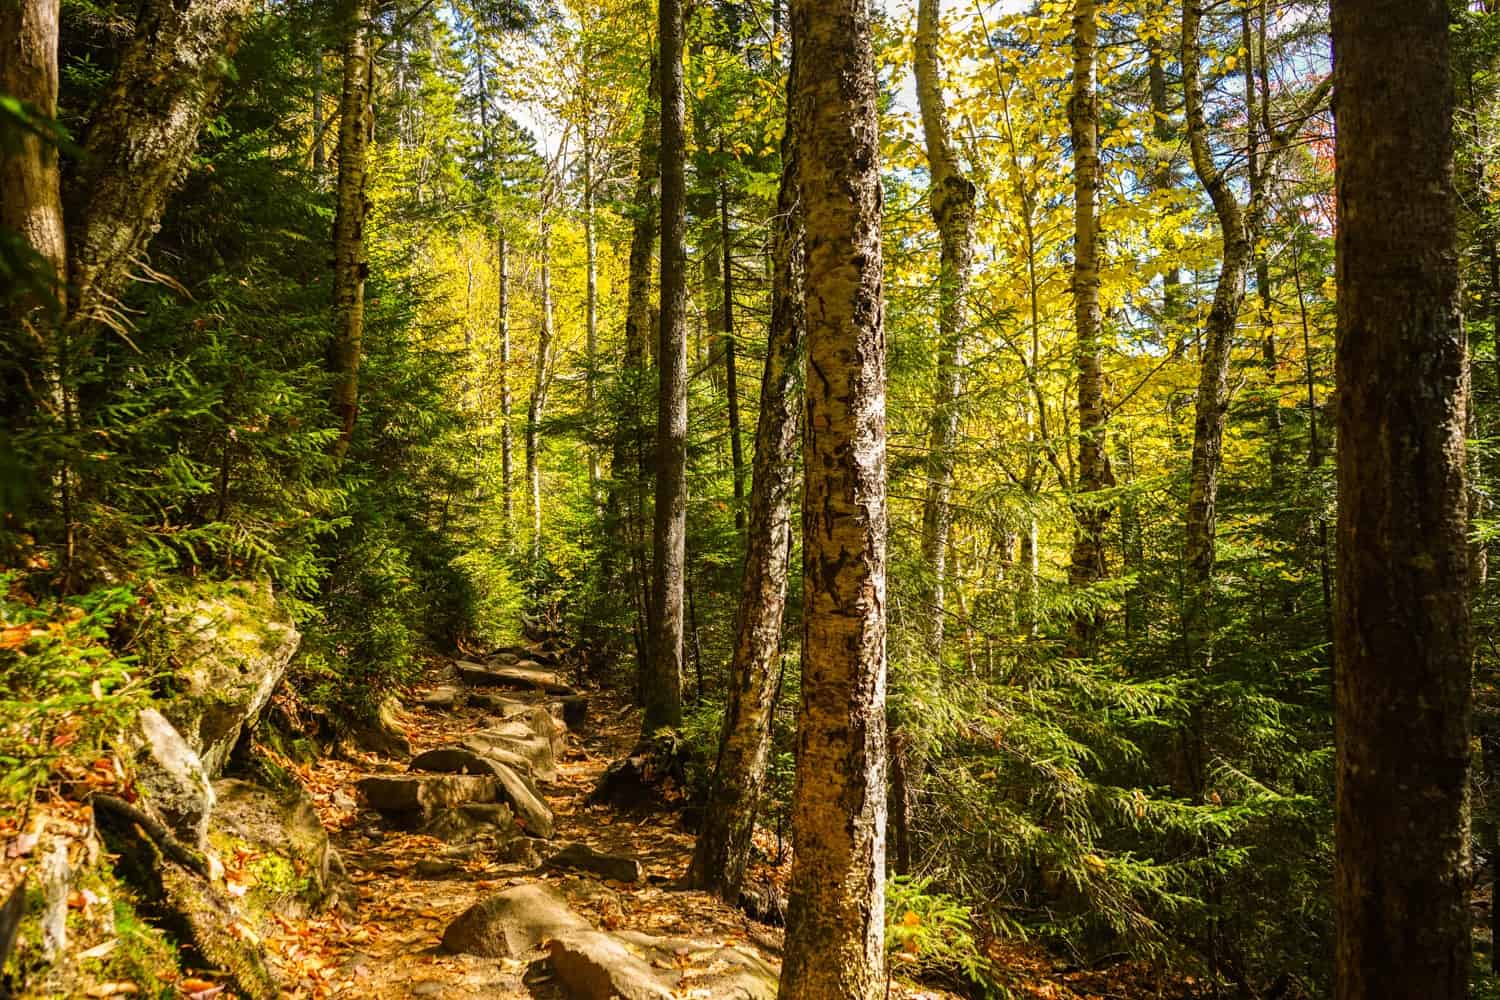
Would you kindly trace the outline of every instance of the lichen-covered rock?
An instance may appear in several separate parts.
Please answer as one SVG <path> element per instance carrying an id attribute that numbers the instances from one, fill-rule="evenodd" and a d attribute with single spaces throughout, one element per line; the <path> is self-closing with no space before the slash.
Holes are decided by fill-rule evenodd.
<path id="1" fill-rule="evenodd" d="M 155 709 L 145 709 L 139 713 L 136 732 L 127 740 L 137 786 L 148 805 L 177 837 L 200 850 L 206 849 L 210 814 L 215 802 L 215 794 L 200 758 L 172 723 Z"/>
<path id="2" fill-rule="evenodd" d="M 256 720 L 281 681 L 301 639 L 289 616 L 276 605 L 269 584 L 244 581 L 190 592 L 165 604 L 166 628 L 171 636 L 175 691 L 163 711 L 197 754 L 210 778 L 218 776 L 245 727 Z"/>
<path id="3" fill-rule="evenodd" d="M 296 919 L 355 898 L 336 850 L 332 846 L 307 793 L 299 787 L 281 793 L 240 779 L 222 779 L 213 785 L 218 802 L 211 816 L 210 838 L 221 857 L 232 858 L 237 850 L 251 853 L 254 859 L 248 864 L 249 899 L 255 908 Z"/>

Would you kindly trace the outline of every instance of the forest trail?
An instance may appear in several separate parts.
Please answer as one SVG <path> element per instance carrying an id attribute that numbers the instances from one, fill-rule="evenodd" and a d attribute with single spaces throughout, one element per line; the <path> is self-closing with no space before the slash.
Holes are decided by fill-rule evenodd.
<path id="1" fill-rule="evenodd" d="M 541 947 L 515 958 L 448 953 L 441 944 L 445 929 L 474 904 L 513 887 L 540 883 L 558 891 L 576 913 L 598 929 L 635 931 L 662 937 L 684 936 L 738 947 L 776 967 L 781 931 L 762 927 L 708 895 L 671 890 L 692 849 L 692 837 L 669 815 L 628 816 L 586 801 L 608 763 L 628 753 L 639 727 L 638 713 L 600 692 L 591 692 L 588 722 L 565 730 L 555 757 L 556 780 L 537 783 L 556 824 L 552 838 L 510 837 L 463 830 L 444 838 L 402 828 L 401 820 L 372 809 L 358 790 L 362 778 L 409 775 L 408 761 L 356 752 L 303 771 L 358 892 L 357 919 L 313 921 L 307 928 L 308 952 L 317 956 L 301 985 L 304 995 L 385 998 L 430 997 L 560 998 L 568 995 L 557 980 Z M 540 689 L 473 688 L 461 685 L 452 666 L 432 671 L 406 701 L 400 722 L 415 756 L 439 747 L 454 746 L 497 725 L 491 698 L 543 707 L 556 698 Z M 642 865 L 642 878 L 632 884 L 546 865 L 567 844 L 585 844 L 599 852 L 636 858 Z M 696 970 L 688 956 L 675 956 L 683 996 L 717 995 L 689 990 Z M 434 707 L 423 702 L 433 693 L 460 693 L 455 707 Z"/>
<path id="2" fill-rule="evenodd" d="M 360 783 L 372 777 L 411 780 L 411 760 L 356 750 L 306 766 L 284 761 L 307 786 L 354 885 L 358 900 L 352 912 L 280 922 L 284 933 L 267 942 L 279 953 L 281 968 L 297 974 L 290 995 L 317 1000 L 334 997 L 541 1000 L 606 997 L 610 993 L 568 989 L 549 960 L 545 935 L 513 957 L 455 953 L 444 946 L 444 932 L 473 906 L 517 887 L 535 886 L 554 891 L 594 929 L 634 938 L 633 951 L 667 987 L 660 997 L 758 999 L 773 992 L 756 992 L 756 975 L 744 980 L 725 956 L 748 956 L 758 964 L 760 984 L 779 970 L 782 930 L 755 921 L 709 894 L 677 889 L 695 841 L 673 810 L 626 811 L 588 801 L 608 765 L 630 753 L 639 732 L 640 711 L 606 690 L 587 691 L 587 718 L 557 730 L 554 780 L 535 783 L 553 817 L 551 838 L 520 836 L 480 824 L 434 836 L 432 820 L 411 830 L 417 816 L 373 809 Z M 463 662 L 433 668 L 408 694 L 397 720 L 415 759 L 437 748 L 459 746 L 537 708 L 560 711 L 556 690 L 465 685 L 462 673 L 479 676 Z M 1091 974 L 1062 975 L 1039 948 L 1007 946 L 1004 959 L 1017 978 L 1011 984 L 1017 995 L 1062 1000 L 1149 994 Z M 570 843 L 640 863 L 640 878 L 627 882 L 548 863 Z M 888 994 L 894 1000 L 959 1000 L 954 992 L 894 981 Z M 787 873 L 762 860 L 753 877 L 783 881 Z M 542 680 L 560 679 L 565 667 L 547 667 Z M 666 948 L 641 947 L 648 935 Z"/>

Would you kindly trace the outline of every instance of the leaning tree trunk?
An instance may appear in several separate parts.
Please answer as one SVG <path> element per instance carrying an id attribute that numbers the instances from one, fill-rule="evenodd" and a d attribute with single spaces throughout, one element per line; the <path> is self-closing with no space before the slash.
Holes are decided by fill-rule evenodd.
<path id="1" fill-rule="evenodd" d="M 959 403 L 964 387 L 964 343 L 973 254 L 976 186 L 962 174 L 952 141 L 943 95 L 939 56 L 941 0 L 919 0 L 914 56 L 916 86 L 930 173 L 929 210 L 940 235 L 939 316 L 937 373 L 928 432 L 928 481 L 924 497 L 921 546 L 925 590 L 919 613 L 927 616 L 923 642 L 934 661 L 941 656 L 945 623 L 945 561 L 952 521 L 951 498 L 955 449 L 959 425 Z"/>
<path id="2" fill-rule="evenodd" d="M 365 221 L 368 209 L 366 193 L 368 152 L 373 136 L 371 97 L 374 65 L 370 50 L 371 0 L 348 0 L 344 13 L 343 76 L 337 156 L 338 164 L 334 234 L 334 332 L 329 351 L 330 368 L 333 375 L 332 406 L 340 430 L 333 451 L 340 459 L 347 453 L 353 434 L 358 408 L 358 383 L 364 323 L 364 288 L 368 267 L 365 257 Z"/>
<path id="3" fill-rule="evenodd" d="M 685 102 L 682 57 L 684 22 L 682 0 L 659 0 L 659 27 L 662 99 L 661 176 L 661 298 L 656 489 L 653 546 L 653 590 L 654 628 L 650 643 L 649 669 L 642 682 L 645 705 L 642 736 L 680 725 L 683 662 L 686 517 L 687 375 L 685 213 Z"/>
<path id="4" fill-rule="evenodd" d="M 1444 0 L 1333 0 L 1337 139 L 1337 340 L 1338 489 L 1335 705 L 1338 756 L 1336 769 L 1335 996 L 1341 1000 L 1417 997 L 1456 1000 L 1467 996 L 1470 967 L 1469 780 L 1471 703 L 1464 434 L 1467 381 L 1456 238 L 1448 6 Z"/>
<path id="5" fill-rule="evenodd" d="M 781 642 L 792 545 L 791 512 L 795 488 L 805 322 L 802 280 L 802 236 L 796 184 L 795 136 L 789 128 L 782 142 L 782 176 L 772 234 L 772 310 L 756 434 L 746 553 L 727 705 L 707 808 L 687 877 L 689 885 L 714 891 L 730 902 L 738 901 L 750 853 L 751 839 L 767 769 L 775 693 L 780 677 Z"/>
<path id="6" fill-rule="evenodd" d="M 1072 285 L 1075 317 L 1075 361 L 1077 384 L 1078 452 L 1075 511 L 1076 533 L 1069 569 L 1069 584 L 1082 589 L 1105 578 L 1105 531 L 1110 509 L 1091 495 L 1114 485 L 1106 448 L 1106 414 L 1103 389 L 1097 202 L 1100 176 L 1096 71 L 1098 14 L 1095 0 L 1075 0 L 1073 23 L 1073 82 L 1068 114 L 1074 155 L 1075 247 Z M 1068 652 L 1082 656 L 1093 647 L 1102 619 L 1094 610 L 1086 610 L 1075 616 Z"/>
<path id="7" fill-rule="evenodd" d="M 1200 63 L 1200 10 L 1194 2 L 1184 3 L 1182 27 L 1182 60 L 1187 135 L 1194 171 L 1211 199 L 1222 235 L 1222 259 L 1211 308 L 1204 325 L 1185 526 L 1186 577 L 1183 631 L 1190 665 L 1207 669 L 1212 652 L 1210 616 L 1216 548 L 1216 504 L 1229 402 L 1228 375 L 1236 323 L 1244 298 L 1247 272 L 1252 262 L 1251 232 L 1245 214 L 1226 177 L 1214 161 L 1208 138 Z"/>
<path id="8" fill-rule="evenodd" d="M 738 390 L 737 355 L 735 335 L 734 284 L 732 273 L 733 248 L 727 185 L 721 176 L 719 187 L 719 201 L 722 248 L 722 324 L 726 398 L 733 479 L 734 515 L 737 533 L 743 533 L 745 528 L 744 489 L 744 468 Z"/>
<path id="9" fill-rule="evenodd" d="M 885 392 L 878 100 L 867 0 L 792 0 L 792 30 L 798 46 L 792 117 L 798 148 L 798 178 L 806 230 L 807 402 L 804 444 L 802 685 L 793 812 L 794 857 L 780 995 L 801 1000 L 874 1000 L 884 994 L 886 578 Z"/>

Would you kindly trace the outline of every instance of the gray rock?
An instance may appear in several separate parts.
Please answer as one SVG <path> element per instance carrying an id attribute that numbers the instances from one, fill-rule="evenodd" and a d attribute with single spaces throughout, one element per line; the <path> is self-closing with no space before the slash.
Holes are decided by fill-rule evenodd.
<path id="1" fill-rule="evenodd" d="M 465 661 L 458 661 L 455 665 L 464 684 L 479 687 L 489 686 L 525 690 L 537 690 L 552 694 L 569 695 L 576 694 L 575 690 L 555 673 L 543 670 L 533 661 L 521 661 L 530 665 L 500 666 L 492 667 Z"/>
<path id="2" fill-rule="evenodd" d="M 534 845 L 534 841 L 524 837 L 517 837 L 498 846 L 494 854 L 494 859 L 499 862 L 518 865 L 532 869 L 540 868 L 542 860 Z"/>
<path id="3" fill-rule="evenodd" d="M 398 760 L 406 760 L 412 756 L 411 744 L 402 727 L 402 711 L 400 703 L 395 697 L 387 695 L 381 702 L 374 717 L 354 720 L 345 729 L 344 734 L 353 745 L 362 750 Z"/>
<path id="4" fill-rule="evenodd" d="M 552 740 L 535 736 L 524 723 L 512 721 L 498 726 L 472 733 L 463 740 L 463 747 L 514 766 L 504 755 L 521 758 L 534 778 L 549 783 L 558 780 Z"/>
<path id="5" fill-rule="evenodd" d="M 547 943 L 552 966 L 559 980 L 576 1000 L 655 1000 L 674 997 L 673 991 L 645 960 L 636 955 L 620 938 L 603 932 L 586 930 L 552 936 Z"/>
<path id="6" fill-rule="evenodd" d="M 499 786 L 498 795 L 508 801 L 514 810 L 518 820 L 527 834 L 549 840 L 554 835 L 554 818 L 551 810 L 541 798 L 514 770 L 503 764 L 495 763 L 495 777 Z"/>
<path id="7" fill-rule="evenodd" d="M 466 803 L 456 808 L 444 809 L 435 813 L 422 828 L 424 833 L 449 843 L 467 843 L 479 840 L 499 840 L 508 841 L 518 839 L 519 832 L 516 828 L 513 814 L 508 805 L 500 803 Z"/>
<path id="8" fill-rule="evenodd" d="M 442 710 L 448 710 L 464 707 L 468 700 L 468 695 L 466 689 L 445 685 L 434 688 L 425 695 L 422 700 L 422 705 L 428 708 Z"/>
<path id="9" fill-rule="evenodd" d="M 366 777 L 358 783 L 359 790 L 371 807 L 382 812 L 431 814 L 438 809 L 454 807 L 469 802 L 493 802 L 496 796 L 497 784 L 493 777 L 443 774 L 424 774 L 420 775 L 383 775 Z"/>
<path id="10" fill-rule="evenodd" d="M 156 709 L 144 709 L 138 715 L 138 736 L 131 754 L 138 786 L 150 806 L 178 838 L 202 851 L 208 844 L 209 817 L 215 801 L 214 792 L 201 760 L 174 726 Z"/>
<path id="11" fill-rule="evenodd" d="M 413 870 L 416 877 L 426 879 L 439 879 L 458 873 L 463 869 L 453 861 L 425 858 L 417 861 Z"/>
<path id="12" fill-rule="evenodd" d="M 640 861 L 632 857 L 600 852 L 585 844 L 571 842 L 547 860 L 547 866 L 553 868 L 575 869 L 592 872 L 604 878 L 622 882 L 638 882 L 644 879 L 644 870 Z"/>
<path id="13" fill-rule="evenodd" d="M 490 957 L 519 958 L 532 951 L 543 941 L 565 933 L 591 930 L 588 922 L 569 907 L 566 901 L 553 890 L 543 884 L 529 883 L 505 890 L 473 905 L 450 924 L 443 934 L 442 945 L 444 951 Z"/>
<path id="14" fill-rule="evenodd" d="M 170 654 L 173 662 L 181 665 L 173 677 L 179 692 L 166 704 L 164 712 L 198 756 L 210 778 L 219 775 L 245 727 L 255 722 L 284 676 L 301 638 L 288 615 L 277 607 L 268 582 L 256 583 L 245 581 L 214 588 L 213 593 L 191 592 L 165 607 L 167 631 L 181 642 Z"/>
<path id="15" fill-rule="evenodd" d="M 698 990 L 706 990 L 708 995 L 726 1000 L 776 1000 L 780 970 L 753 953 L 740 948 L 695 939 L 658 937 L 635 931 L 619 931 L 613 935 L 653 968 L 668 971 L 659 974 L 673 987 L 691 986 Z"/>

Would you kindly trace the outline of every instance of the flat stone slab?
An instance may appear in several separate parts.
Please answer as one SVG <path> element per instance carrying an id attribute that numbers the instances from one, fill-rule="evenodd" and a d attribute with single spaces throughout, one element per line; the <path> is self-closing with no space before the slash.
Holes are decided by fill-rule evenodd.
<path id="1" fill-rule="evenodd" d="M 622 882 L 638 882 L 644 880 L 644 870 L 640 861 L 633 857 L 600 852 L 585 844 L 571 842 L 546 861 L 547 867 L 575 869 L 591 872 L 607 879 Z"/>
<path id="2" fill-rule="evenodd" d="M 557 695 L 573 695 L 577 692 L 556 673 L 540 669 L 534 661 L 526 661 L 514 666 L 490 666 L 459 660 L 455 665 L 461 679 L 466 685 L 503 687 L 522 690 L 535 690 Z"/>
<path id="3" fill-rule="evenodd" d="M 557 780 L 556 760 L 552 740 L 534 735 L 525 723 L 514 721 L 469 734 L 463 741 L 463 747 L 475 752 L 503 760 L 502 753 L 518 756 L 526 762 L 525 766 L 537 780 L 550 783 Z"/>
<path id="4" fill-rule="evenodd" d="M 371 807 L 383 812 L 407 813 L 416 812 L 427 814 L 439 809 L 452 808 L 466 803 L 495 801 L 498 787 L 495 777 L 452 774 L 371 775 L 359 781 L 358 788 Z"/>
<path id="5" fill-rule="evenodd" d="M 464 707 L 468 700 L 468 692 L 462 688 L 449 685 L 445 685 L 434 688 L 421 699 L 424 707 L 441 710 L 448 710 Z"/>
<path id="6" fill-rule="evenodd" d="M 495 775 L 499 786 L 498 795 L 510 803 L 518 821 L 527 834 L 545 839 L 551 839 L 555 833 L 553 813 L 535 789 L 511 768 L 497 762 Z"/>
<path id="7" fill-rule="evenodd" d="M 562 896 L 549 887 L 539 883 L 526 883 L 490 896 L 472 906 L 453 921 L 445 930 L 442 939 L 442 949 L 447 952 L 502 958 L 519 958 L 533 951 L 544 941 L 565 934 L 591 931 L 591 927 L 587 920 L 573 910 Z"/>

